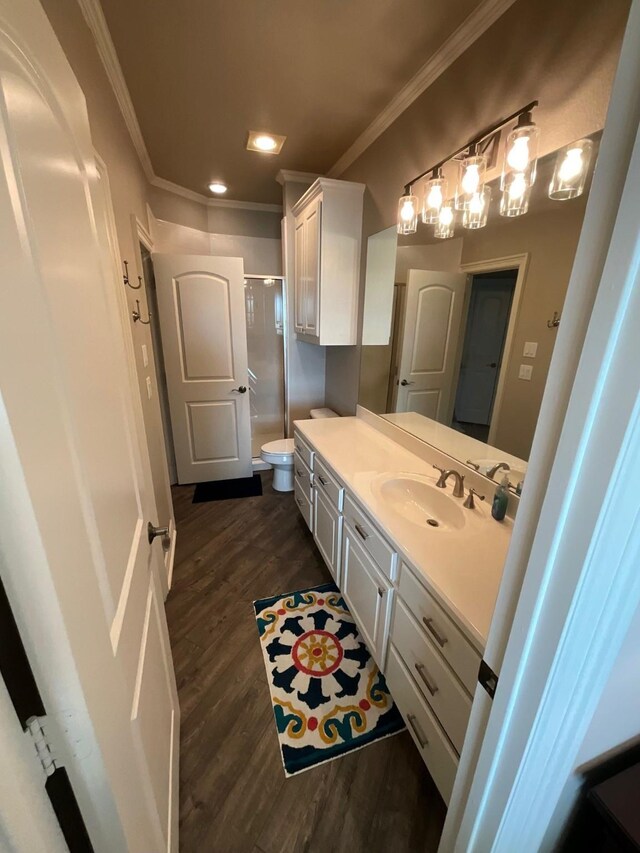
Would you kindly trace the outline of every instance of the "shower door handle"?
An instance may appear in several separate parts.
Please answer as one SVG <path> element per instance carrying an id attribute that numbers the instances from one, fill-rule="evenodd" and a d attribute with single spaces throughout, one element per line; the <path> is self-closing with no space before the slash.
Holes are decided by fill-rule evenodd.
<path id="1" fill-rule="evenodd" d="M 241 385 L 237 388 L 232 389 L 232 392 L 236 392 L 242 394 L 246 393 L 247 389 L 245 385 Z"/>

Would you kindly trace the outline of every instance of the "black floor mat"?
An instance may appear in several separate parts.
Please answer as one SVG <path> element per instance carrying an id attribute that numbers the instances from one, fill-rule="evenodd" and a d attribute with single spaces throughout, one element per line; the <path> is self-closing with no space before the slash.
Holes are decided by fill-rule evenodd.
<path id="1" fill-rule="evenodd" d="M 262 482 L 259 474 L 255 473 L 252 477 L 206 482 L 196 484 L 192 502 L 196 503 L 258 496 L 262 496 Z"/>

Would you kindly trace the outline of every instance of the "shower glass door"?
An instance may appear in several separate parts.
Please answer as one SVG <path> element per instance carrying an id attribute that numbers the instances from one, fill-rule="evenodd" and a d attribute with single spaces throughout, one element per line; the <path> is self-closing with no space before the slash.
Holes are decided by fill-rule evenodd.
<path id="1" fill-rule="evenodd" d="M 281 278 L 245 277 L 245 302 L 247 337 L 252 449 L 252 457 L 259 457 L 261 446 L 268 442 L 284 438 L 284 363 L 283 284 Z"/>

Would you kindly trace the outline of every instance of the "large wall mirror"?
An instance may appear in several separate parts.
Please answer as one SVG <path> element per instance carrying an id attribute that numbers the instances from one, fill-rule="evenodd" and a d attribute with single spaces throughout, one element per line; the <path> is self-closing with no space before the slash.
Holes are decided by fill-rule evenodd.
<path id="1" fill-rule="evenodd" d="M 497 481 L 506 475 L 514 490 L 523 481 L 581 228 L 599 140 L 596 134 L 587 185 L 581 196 L 564 201 L 550 200 L 548 190 L 557 158 L 555 152 L 540 160 L 527 214 L 511 218 L 499 214 L 500 178 L 489 182 L 493 199 L 485 227 L 466 229 L 456 221 L 452 237 L 435 238 L 433 226 L 419 225 L 416 234 L 399 236 L 395 226 L 368 238 L 359 399 L 358 403 Z"/>

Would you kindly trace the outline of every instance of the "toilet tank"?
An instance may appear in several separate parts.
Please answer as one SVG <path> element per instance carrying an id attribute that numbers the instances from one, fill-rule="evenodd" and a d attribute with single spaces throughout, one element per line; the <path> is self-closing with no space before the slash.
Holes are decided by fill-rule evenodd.
<path id="1" fill-rule="evenodd" d="M 336 412 L 329 408 L 323 407 L 325 408 L 315 408 L 310 410 L 310 416 L 312 419 L 327 418 L 331 418 L 340 417 Z"/>

